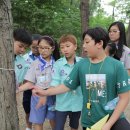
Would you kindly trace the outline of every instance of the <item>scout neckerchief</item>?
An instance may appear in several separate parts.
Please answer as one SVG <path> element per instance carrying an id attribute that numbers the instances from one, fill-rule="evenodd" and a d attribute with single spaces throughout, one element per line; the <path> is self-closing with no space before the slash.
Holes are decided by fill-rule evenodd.
<path id="1" fill-rule="evenodd" d="M 47 64 L 47 61 L 44 60 L 41 55 L 39 56 L 38 57 L 39 61 L 41 62 L 38 66 L 41 72 L 44 70 Z M 50 66 L 51 65 L 53 65 L 55 61 L 53 57 L 51 56 Z M 42 63 L 42 64 L 41 65 L 41 63 Z"/>
<path id="2" fill-rule="evenodd" d="M 29 56 L 33 61 L 37 59 L 37 56 L 36 56 L 31 52 L 30 51 Z"/>
<path id="3" fill-rule="evenodd" d="M 91 90 L 89 89 L 91 89 L 89 84 L 88 95 L 88 101 L 86 105 L 86 106 L 88 110 L 88 116 L 91 116 L 91 98 L 90 93 L 91 95 Z M 104 63 L 106 57 L 105 57 L 102 62 L 99 69 L 98 74 L 100 73 Z M 89 71 L 89 76 L 91 73 L 91 62 L 90 60 Z"/>

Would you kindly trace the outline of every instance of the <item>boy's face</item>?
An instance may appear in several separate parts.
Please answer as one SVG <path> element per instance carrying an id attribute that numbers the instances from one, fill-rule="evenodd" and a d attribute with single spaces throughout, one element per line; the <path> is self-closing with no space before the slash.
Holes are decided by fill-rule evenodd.
<path id="1" fill-rule="evenodd" d="M 30 48 L 31 48 L 32 53 L 36 56 L 40 55 L 39 54 L 38 47 L 38 40 L 33 40 Z"/>
<path id="2" fill-rule="evenodd" d="M 66 58 L 70 58 L 75 55 L 75 52 L 77 48 L 77 45 L 72 43 L 68 41 L 67 42 L 61 43 L 60 44 L 60 49 L 62 53 Z"/>
<path id="3" fill-rule="evenodd" d="M 26 50 L 28 47 L 28 46 L 23 43 L 19 41 L 14 41 L 14 54 L 17 55 L 24 54 Z"/>
<path id="4" fill-rule="evenodd" d="M 92 58 L 96 56 L 100 51 L 100 48 L 102 48 L 102 45 L 99 43 L 95 43 L 95 39 L 94 41 L 89 35 L 86 35 L 83 42 L 83 50 L 85 54 L 87 54 L 88 57 Z"/>

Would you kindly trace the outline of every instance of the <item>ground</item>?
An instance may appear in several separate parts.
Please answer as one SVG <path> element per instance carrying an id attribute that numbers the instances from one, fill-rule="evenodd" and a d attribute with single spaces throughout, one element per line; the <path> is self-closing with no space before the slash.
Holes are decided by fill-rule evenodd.
<path id="1" fill-rule="evenodd" d="M 25 118 L 24 111 L 22 105 L 22 93 L 18 93 L 20 94 L 16 94 L 17 102 L 18 112 L 19 118 L 19 122 L 20 130 L 25 130 Z M 130 113 L 129 115 L 130 111 L 130 102 L 125 112 L 126 114 L 126 116 L 129 122 L 130 122 Z M 48 120 L 46 120 L 44 126 L 44 130 L 51 130 L 50 126 L 48 122 Z M 70 129 L 68 127 L 68 122 L 66 122 L 65 129 L 66 130 Z M 82 130 L 82 128 L 80 124 L 79 130 Z"/>

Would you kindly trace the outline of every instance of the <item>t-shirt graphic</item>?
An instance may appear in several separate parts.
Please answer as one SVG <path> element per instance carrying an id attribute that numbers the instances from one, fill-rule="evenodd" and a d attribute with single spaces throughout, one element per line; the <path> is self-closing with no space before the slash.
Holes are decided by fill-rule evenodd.
<path id="1" fill-rule="evenodd" d="M 90 97 L 88 97 L 91 102 L 99 103 L 101 100 L 105 103 L 107 98 L 106 85 L 106 74 L 86 74 L 85 79 L 86 77 L 86 89 L 88 90 L 89 96 Z"/>

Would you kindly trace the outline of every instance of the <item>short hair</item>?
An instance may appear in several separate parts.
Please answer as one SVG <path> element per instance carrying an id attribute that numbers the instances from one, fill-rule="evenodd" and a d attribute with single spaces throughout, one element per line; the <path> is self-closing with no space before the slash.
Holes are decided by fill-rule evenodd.
<path id="1" fill-rule="evenodd" d="M 13 32 L 13 36 L 14 40 L 21 42 L 29 46 L 32 44 L 32 38 L 29 32 L 28 32 L 24 29 L 19 28 L 19 29 L 14 30 Z"/>
<path id="2" fill-rule="evenodd" d="M 89 29 L 83 33 L 83 37 L 82 37 L 84 41 L 85 36 L 88 35 L 91 37 L 92 37 L 93 41 L 94 39 L 96 44 L 97 43 L 101 41 L 102 39 L 103 43 L 103 48 L 105 49 L 106 46 L 109 40 L 109 38 L 108 33 L 102 28 L 100 27 L 97 27 Z"/>
<path id="3" fill-rule="evenodd" d="M 71 34 L 65 34 L 61 36 L 59 40 L 59 44 L 64 43 L 68 41 L 74 44 L 75 46 L 77 44 L 77 40 L 75 36 Z"/>
<path id="4" fill-rule="evenodd" d="M 39 34 L 32 34 L 32 40 L 39 40 L 42 36 Z"/>

